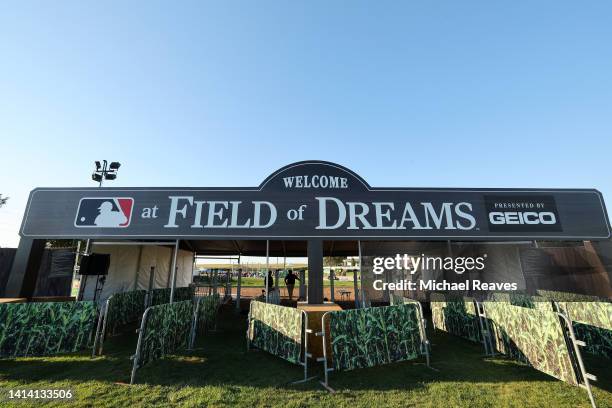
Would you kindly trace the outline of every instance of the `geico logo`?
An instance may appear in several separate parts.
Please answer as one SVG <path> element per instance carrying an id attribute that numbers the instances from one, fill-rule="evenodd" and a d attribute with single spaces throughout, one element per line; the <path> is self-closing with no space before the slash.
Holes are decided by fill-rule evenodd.
<path id="1" fill-rule="evenodd" d="M 490 224 L 556 224 L 556 219 L 555 214 L 551 212 L 493 212 L 489 213 Z"/>

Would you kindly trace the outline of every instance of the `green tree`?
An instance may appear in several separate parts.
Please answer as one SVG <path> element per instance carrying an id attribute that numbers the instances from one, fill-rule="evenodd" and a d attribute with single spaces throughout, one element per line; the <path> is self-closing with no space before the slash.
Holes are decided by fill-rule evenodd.
<path id="1" fill-rule="evenodd" d="M 341 266 L 343 261 L 346 257 L 337 256 L 335 257 L 324 257 L 324 266 L 331 266 L 329 267 L 337 266 Z"/>

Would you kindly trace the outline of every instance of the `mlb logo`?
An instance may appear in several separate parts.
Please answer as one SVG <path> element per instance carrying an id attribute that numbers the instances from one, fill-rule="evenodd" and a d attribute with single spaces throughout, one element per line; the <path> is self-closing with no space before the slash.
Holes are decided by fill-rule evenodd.
<path id="1" fill-rule="evenodd" d="M 86 228 L 125 228 L 129 226 L 131 219 L 134 199 L 126 197 L 109 197 L 101 198 L 97 197 L 93 198 L 81 198 L 75 220 L 75 227 Z"/>

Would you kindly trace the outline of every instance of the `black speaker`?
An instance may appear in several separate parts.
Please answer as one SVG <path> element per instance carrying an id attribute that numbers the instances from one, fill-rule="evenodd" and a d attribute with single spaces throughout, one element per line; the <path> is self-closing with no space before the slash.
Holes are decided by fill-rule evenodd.
<path id="1" fill-rule="evenodd" d="M 79 270 L 79 274 L 84 275 L 107 275 L 110 263 L 110 254 L 100 254 L 92 253 L 81 258 L 80 266 Z"/>

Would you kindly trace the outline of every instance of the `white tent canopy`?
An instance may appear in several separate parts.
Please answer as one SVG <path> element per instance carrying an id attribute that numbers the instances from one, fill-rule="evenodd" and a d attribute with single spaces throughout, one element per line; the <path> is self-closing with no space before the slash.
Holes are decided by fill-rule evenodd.
<path id="1" fill-rule="evenodd" d="M 171 268 L 173 247 L 146 245 L 97 245 L 93 243 L 92 253 L 110 254 L 110 267 L 103 287 L 98 297 L 98 301 L 104 301 L 115 293 L 141 289 L 148 289 L 151 266 L 155 268 L 153 283 L 153 288 L 169 288 L 171 284 Z M 188 286 L 192 281 L 194 253 L 189 251 L 178 250 L 177 263 L 176 287 Z M 87 281 L 83 295 L 83 300 L 93 300 L 96 282 L 96 276 L 84 277 Z"/>

